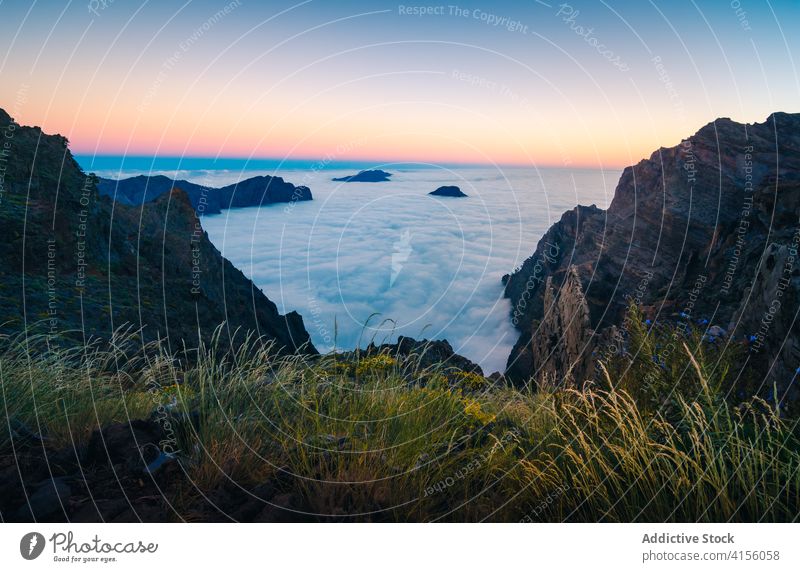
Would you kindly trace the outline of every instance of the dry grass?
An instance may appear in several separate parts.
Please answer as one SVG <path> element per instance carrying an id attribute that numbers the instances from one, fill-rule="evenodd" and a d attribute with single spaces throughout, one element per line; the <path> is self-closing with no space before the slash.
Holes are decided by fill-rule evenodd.
<path id="1" fill-rule="evenodd" d="M 2 416 L 0 447 L 6 449 L 20 426 L 45 435 L 55 447 L 85 443 L 92 430 L 109 423 L 166 412 L 177 431 L 181 461 L 192 481 L 182 500 L 232 480 L 246 488 L 277 478 L 322 519 L 345 516 L 362 520 L 705 521 L 749 520 L 796 521 L 800 494 L 800 457 L 794 421 L 782 419 L 776 410 L 757 400 L 733 407 L 706 378 L 707 365 L 685 346 L 675 358 L 689 364 L 687 385 L 703 389 L 694 395 L 672 394 L 668 415 L 653 408 L 653 393 L 646 393 L 642 404 L 624 386 L 610 372 L 606 389 L 523 391 L 462 375 L 454 382 L 435 368 L 418 368 L 414 359 L 388 355 L 355 357 L 345 364 L 339 356 L 322 356 L 310 361 L 276 354 L 271 346 L 253 338 L 235 354 L 219 355 L 211 348 L 197 352 L 191 366 L 162 352 L 157 344 L 132 356 L 121 336 L 111 349 L 52 350 L 41 340 L 4 340 L 0 361 Z"/>

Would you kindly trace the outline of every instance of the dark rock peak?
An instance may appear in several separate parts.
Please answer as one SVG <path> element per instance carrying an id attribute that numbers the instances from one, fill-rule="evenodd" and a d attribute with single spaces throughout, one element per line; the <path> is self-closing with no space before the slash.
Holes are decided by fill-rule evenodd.
<path id="1" fill-rule="evenodd" d="M 777 268 L 785 257 L 782 250 L 771 245 L 793 245 L 800 212 L 800 114 L 773 113 L 765 122 L 746 125 L 725 118 L 709 123 L 675 147 L 663 148 L 623 172 L 608 210 L 580 206 L 565 213 L 541 238 L 533 255 L 503 280 L 512 308 L 512 319 L 522 334 L 509 359 L 507 376 L 521 383 L 539 371 L 557 371 L 563 376 L 582 355 L 574 355 L 573 335 L 568 331 L 553 334 L 559 347 L 548 349 L 535 338 L 543 323 L 549 333 L 563 329 L 555 319 L 546 319 L 552 290 L 569 289 L 572 294 L 555 299 L 573 299 L 572 309 L 557 305 L 558 314 L 579 311 L 573 275 L 580 284 L 589 315 L 590 347 L 604 337 L 609 329 L 621 326 L 629 300 L 634 299 L 655 320 L 674 320 L 693 298 L 692 317 L 711 319 L 741 341 L 752 334 L 769 308 L 770 294 L 778 287 L 781 272 L 769 271 L 765 253 L 772 253 Z M 767 375 L 763 386 L 785 391 L 800 357 L 800 328 L 792 325 L 793 311 L 800 303 L 800 282 L 793 273 L 782 295 L 784 310 L 774 317 L 761 351 L 751 357 L 750 365 Z M 800 398 L 800 390 L 789 388 L 788 401 Z M 702 294 L 692 294 L 698 283 Z"/>
<path id="2" fill-rule="evenodd" d="M 333 181 L 346 182 L 383 182 L 388 181 L 392 174 L 381 170 L 364 170 L 354 175 L 332 179 Z"/>
<path id="3" fill-rule="evenodd" d="M 765 123 L 770 124 L 774 124 L 780 127 L 795 126 L 800 125 L 800 114 L 796 113 L 790 113 L 780 111 L 774 112 L 766 119 Z"/>
<path id="4" fill-rule="evenodd" d="M 469 196 L 462 192 L 458 186 L 442 186 L 429 193 L 429 195 L 448 197 L 465 197 Z"/>
<path id="5" fill-rule="evenodd" d="M 275 176 L 257 176 L 217 189 L 222 203 L 222 208 L 237 208 L 277 203 L 283 203 L 312 200 L 312 194 L 307 186 L 296 186 L 283 180 L 283 178 Z"/>
<path id="6" fill-rule="evenodd" d="M 418 340 L 404 336 L 399 336 L 396 344 L 384 344 L 377 346 L 371 344 L 365 351 L 369 353 L 380 352 L 405 358 L 412 357 L 419 360 L 420 368 L 428 368 L 441 367 L 470 372 L 483 376 L 482 368 L 465 357 L 457 354 L 447 340 Z"/>

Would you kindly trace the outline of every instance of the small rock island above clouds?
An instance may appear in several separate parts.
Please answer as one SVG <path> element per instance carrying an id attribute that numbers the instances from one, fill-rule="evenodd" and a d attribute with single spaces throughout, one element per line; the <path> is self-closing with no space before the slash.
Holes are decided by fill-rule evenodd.
<path id="1" fill-rule="evenodd" d="M 469 196 L 462 192 L 458 186 L 442 186 L 433 191 L 428 194 L 431 195 L 436 196 L 451 197 L 465 197 Z"/>
<path id="2" fill-rule="evenodd" d="M 389 181 L 392 174 L 381 170 L 364 170 L 354 175 L 332 179 L 333 181 L 348 182 L 382 182 Z"/>

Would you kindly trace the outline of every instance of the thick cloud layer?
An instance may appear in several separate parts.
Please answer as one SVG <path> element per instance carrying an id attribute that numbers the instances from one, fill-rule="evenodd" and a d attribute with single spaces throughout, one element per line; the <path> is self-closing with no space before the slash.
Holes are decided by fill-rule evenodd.
<path id="1" fill-rule="evenodd" d="M 321 351 L 337 348 L 348 349 L 375 339 L 378 343 L 402 335 L 449 340 L 455 350 L 481 364 L 487 372 L 502 370 L 517 335 L 509 320 L 510 303 L 502 297 L 501 277 L 530 256 L 543 233 L 563 212 L 578 203 L 605 206 L 612 195 L 619 172 L 516 169 L 408 169 L 398 166 L 377 166 L 394 173 L 391 183 L 336 183 L 330 179 L 352 173 L 335 170 L 278 173 L 291 182 L 310 186 L 315 201 L 225 211 L 220 215 L 204 217 L 203 223 L 212 241 L 276 303 L 281 311 L 300 311 L 315 344 Z M 222 185 L 257 173 L 178 173 L 193 182 Z M 468 198 L 429 197 L 429 192 L 444 184 L 458 185 Z"/>

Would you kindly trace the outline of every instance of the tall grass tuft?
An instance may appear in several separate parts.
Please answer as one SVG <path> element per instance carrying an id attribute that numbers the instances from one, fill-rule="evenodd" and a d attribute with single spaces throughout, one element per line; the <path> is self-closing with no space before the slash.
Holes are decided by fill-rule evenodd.
<path id="1" fill-rule="evenodd" d="M 172 356 L 159 342 L 134 351 L 134 332 L 122 332 L 109 343 L 64 350 L 48 346 L 46 339 L 29 336 L 3 339 L 0 355 L 0 452 L 35 433 L 50 447 L 82 446 L 97 427 L 166 412 L 176 430 L 178 457 L 187 477 L 175 502 L 189 513 L 193 502 L 215 490 L 233 485 L 248 490 L 268 482 L 299 499 L 303 511 L 317 520 L 476 521 L 660 521 L 797 520 L 800 494 L 800 456 L 795 423 L 758 398 L 734 405 L 726 397 L 726 376 L 717 356 L 684 340 L 662 365 L 645 352 L 630 352 L 615 364 L 597 364 L 604 382 L 578 389 L 520 390 L 465 372 L 449 372 L 444 364 L 422 366 L 422 356 L 397 356 L 387 351 L 332 354 L 310 358 L 281 354 L 270 342 L 251 335 L 235 352 L 222 351 L 220 342 Z M 661 373 L 654 377 L 644 360 L 650 360 Z M 637 376 L 654 386 L 636 385 Z"/>

